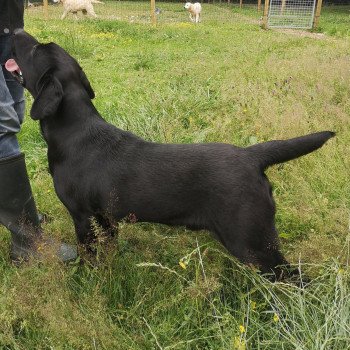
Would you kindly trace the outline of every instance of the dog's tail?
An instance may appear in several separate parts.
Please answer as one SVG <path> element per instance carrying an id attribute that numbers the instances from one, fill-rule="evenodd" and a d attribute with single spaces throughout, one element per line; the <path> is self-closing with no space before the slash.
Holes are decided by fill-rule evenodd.
<path id="1" fill-rule="evenodd" d="M 103 4 L 105 3 L 97 0 L 91 0 L 91 3 L 99 4 Z"/>
<path id="2" fill-rule="evenodd" d="M 261 169 L 265 169 L 272 165 L 288 161 L 310 153 L 318 149 L 329 139 L 335 136 L 335 133 L 330 131 L 324 131 L 286 140 L 277 140 L 254 145 L 247 148 L 246 149 L 258 164 Z"/>

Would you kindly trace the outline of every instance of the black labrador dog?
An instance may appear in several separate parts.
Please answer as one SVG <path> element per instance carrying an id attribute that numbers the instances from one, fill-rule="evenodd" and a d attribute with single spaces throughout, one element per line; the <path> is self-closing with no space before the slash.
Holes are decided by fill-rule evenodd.
<path id="1" fill-rule="evenodd" d="M 74 221 L 77 237 L 81 243 L 88 244 L 93 240 L 92 217 L 106 231 L 112 232 L 114 223 L 130 216 L 140 222 L 149 222 L 173 225 L 182 225 L 194 230 L 203 229 L 211 231 L 230 253 L 244 263 L 256 265 L 263 273 L 273 273 L 276 279 L 280 279 L 288 263 L 279 250 L 278 237 L 274 222 L 275 207 L 270 184 L 264 172 L 267 167 L 305 155 L 321 147 L 335 133 L 328 131 L 320 132 L 292 139 L 267 142 L 243 148 L 221 143 L 199 144 L 160 144 L 146 141 L 130 133 L 119 129 L 105 121 L 98 113 L 91 101 L 94 97 L 94 92 L 84 72 L 75 59 L 55 43 L 42 44 L 23 30 L 17 30 L 14 37 L 13 60 L 7 61 L 7 67 L 29 91 L 35 97 L 30 113 L 33 120 L 39 120 L 43 136 L 48 146 L 48 162 L 57 195 L 69 211 Z"/>

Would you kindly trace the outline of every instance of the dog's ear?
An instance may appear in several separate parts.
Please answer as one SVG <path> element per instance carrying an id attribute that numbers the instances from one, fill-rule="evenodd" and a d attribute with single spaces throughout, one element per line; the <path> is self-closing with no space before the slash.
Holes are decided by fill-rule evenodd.
<path id="1" fill-rule="evenodd" d="M 50 73 L 44 73 L 37 83 L 37 89 L 38 93 L 33 103 L 30 114 L 33 120 L 41 120 L 54 114 L 55 114 L 62 100 L 63 96 L 63 89 L 61 84 L 55 76 Z"/>
<path id="2" fill-rule="evenodd" d="M 80 78 L 82 83 L 90 98 L 91 99 L 93 99 L 95 96 L 94 90 L 93 90 L 87 77 L 83 70 L 81 68 L 80 73 Z"/>

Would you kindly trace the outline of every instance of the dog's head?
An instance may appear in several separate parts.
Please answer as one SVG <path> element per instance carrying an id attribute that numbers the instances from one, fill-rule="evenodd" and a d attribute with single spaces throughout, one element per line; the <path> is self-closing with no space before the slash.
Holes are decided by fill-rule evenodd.
<path id="1" fill-rule="evenodd" d="M 5 65 L 6 69 L 31 93 L 34 98 L 34 102 L 31 111 L 31 117 L 35 120 L 40 120 L 53 115 L 56 113 L 63 99 L 66 89 L 73 87 L 73 91 L 84 91 L 92 100 L 95 95 L 93 90 L 85 74 L 80 66 L 74 58 L 70 56 L 67 52 L 55 43 L 42 44 L 22 29 L 17 29 L 14 34 L 12 55 L 13 53 L 13 59 L 8 60 Z"/>
<path id="2" fill-rule="evenodd" d="M 186 4 L 185 2 L 184 8 L 186 9 L 190 9 L 190 8 L 192 4 L 191 2 L 187 2 Z"/>

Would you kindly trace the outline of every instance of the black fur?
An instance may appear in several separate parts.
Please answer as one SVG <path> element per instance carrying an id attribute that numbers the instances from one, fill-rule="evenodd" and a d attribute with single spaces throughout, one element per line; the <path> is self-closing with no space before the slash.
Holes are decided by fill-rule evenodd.
<path id="1" fill-rule="evenodd" d="M 40 44 L 27 33 L 20 31 L 15 34 L 14 54 L 23 74 L 26 86 L 35 99 L 31 112 L 32 119 L 40 119 L 41 130 L 48 146 L 48 161 L 57 194 L 72 216 L 79 241 L 85 244 L 90 243 L 93 238 L 90 219 L 95 218 L 106 231 L 112 231 L 112 221 L 117 222 L 131 215 L 138 221 L 161 223 L 171 225 L 183 225 L 192 229 L 205 229 L 212 232 L 231 254 L 243 262 L 257 265 L 263 273 L 273 272 L 278 279 L 283 273 L 279 265 L 289 265 L 279 250 L 278 237 L 274 222 L 275 206 L 269 181 L 264 173 L 264 169 L 271 165 L 290 160 L 311 152 L 322 146 L 335 133 L 327 131 L 283 141 L 273 141 L 242 148 L 227 144 L 214 143 L 206 144 L 162 144 L 147 142 L 106 122 L 99 114 L 90 100 L 95 96 L 89 82 L 77 62 L 55 43 Z"/>

